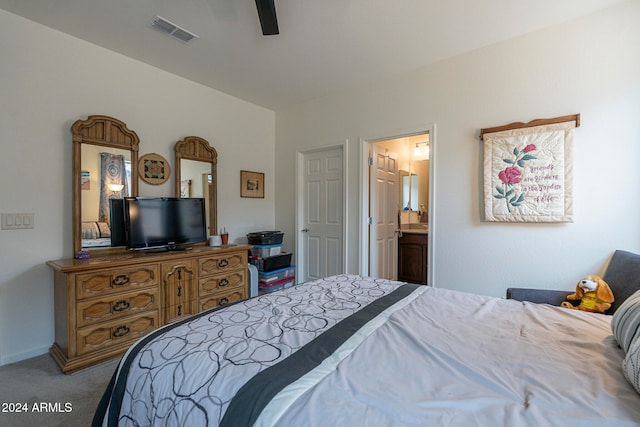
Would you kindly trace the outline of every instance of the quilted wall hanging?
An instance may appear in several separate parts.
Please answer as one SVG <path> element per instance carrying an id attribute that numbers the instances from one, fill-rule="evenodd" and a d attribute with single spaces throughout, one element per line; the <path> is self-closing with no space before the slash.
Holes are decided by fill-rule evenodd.
<path id="1" fill-rule="evenodd" d="M 573 222 L 573 183 L 574 129 L 580 125 L 580 114 L 549 119 L 541 119 L 526 123 L 515 123 L 504 126 L 482 129 L 480 136 L 484 143 L 484 204 L 486 221 L 507 222 Z"/>

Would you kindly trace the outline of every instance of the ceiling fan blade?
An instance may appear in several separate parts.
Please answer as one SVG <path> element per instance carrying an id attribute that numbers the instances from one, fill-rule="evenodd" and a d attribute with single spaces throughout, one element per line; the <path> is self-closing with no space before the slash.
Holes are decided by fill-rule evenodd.
<path id="1" fill-rule="evenodd" d="M 275 5 L 274 0 L 255 0 L 260 21 L 262 29 L 263 35 L 274 35 L 279 34 Z"/>

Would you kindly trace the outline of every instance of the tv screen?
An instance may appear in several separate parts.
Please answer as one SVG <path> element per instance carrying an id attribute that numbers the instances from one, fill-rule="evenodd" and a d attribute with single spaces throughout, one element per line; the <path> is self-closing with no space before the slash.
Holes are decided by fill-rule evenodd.
<path id="1" fill-rule="evenodd" d="M 134 198 L 125 198 L 125 208 L 126 246 L 130 249 L 166 248 L 172 250 L 181 245 L 203 242 L 207 240 L 206 233 L 205 205 L 203 198 L 151 198 L 138 197 Z"/>

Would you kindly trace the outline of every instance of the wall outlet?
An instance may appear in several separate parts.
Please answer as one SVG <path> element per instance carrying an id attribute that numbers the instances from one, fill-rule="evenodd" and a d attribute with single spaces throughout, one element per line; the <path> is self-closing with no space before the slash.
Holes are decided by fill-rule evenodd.
<path id="1" fill-rule="evenodd" d="M 0 213 L 0 219 L 1 229 L 5 230 L 18 229 L 34 229 L 35 215 L 34 213 Z"/>

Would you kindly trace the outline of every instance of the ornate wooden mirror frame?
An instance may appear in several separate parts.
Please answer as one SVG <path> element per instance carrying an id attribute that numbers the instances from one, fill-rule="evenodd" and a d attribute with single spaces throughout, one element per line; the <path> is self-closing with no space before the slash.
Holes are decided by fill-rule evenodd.
<path id="1" fill-rule="evenodd" d="M 203 195 L 208 213 L 208 223 L 209 227 L 208 232 L 210 235 L 217 234 L 217 152 L 205 139 L 195 136 L 187 136 L 182 140 L 177 142 L 174 147 L 175 157 L 174 169 L 175 197 L 181 197 L 182 172 L 183 168 L 180 160 L 189 160 L 210 163 L 210 183 L 208 186 L 208 191 Z"/>
<path id="2" fill-rule="evenodd" d="M 81 177 L 82 166 L 81 162 L 82 144 L 88 144 L 130 151 L 131 157 L 131 196 L 138 196 L 138 175 L 137 171 L 139 138 L 135 132 L 128 129 L 125 123 L 112 117 L 97 115 L 92 115 L 86 120 L 77 120 L 71 127 L 73 147 L 72 171 L 73 207 L 73 242 L 74 256 L 82 249 L 82 210 Z"/>

